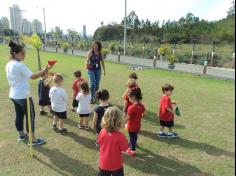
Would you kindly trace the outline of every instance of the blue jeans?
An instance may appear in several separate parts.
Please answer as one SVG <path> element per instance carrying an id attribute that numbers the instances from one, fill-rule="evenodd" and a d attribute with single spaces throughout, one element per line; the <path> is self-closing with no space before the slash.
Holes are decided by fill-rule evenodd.
<path id="1" fill-rule="evenodd" d="M 98 91 L 101 77 L 101 69 L 98 69 L 94 70 L 88 70 L 88 74 L 90 79 L 90 89 L 92 98 L 94 99 L 96 95 L 96 91 Z"/>
<path id="2" fill-rule="evenodd" d="M 18 132 L 23 132 L 24 130 L 24 116 L 26 116 L 26 129 L 27 133 L 29 132 L 28 123 L 28 119 L 27 104 L 27 100 L 25 99 L 11 99 L 14 104 L 16 116 L 15 122 L 15 126 Z M 31 124 L 33 134 L 35 130 L 35 123 L 34 118 L 35 120 L 35 113 L 34 106 L 32 98 L 30 98 L 30 102 L 31 116 Z"/>

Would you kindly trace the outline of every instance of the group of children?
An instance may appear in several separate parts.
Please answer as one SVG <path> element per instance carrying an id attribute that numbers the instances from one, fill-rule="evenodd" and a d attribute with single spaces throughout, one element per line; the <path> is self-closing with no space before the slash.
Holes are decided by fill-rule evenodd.
<path id="1" fill-rule="evenodd" d="M 96 129 L 97 136 L 95 144 L 100 148 L 100 156 L 99 165 L 100 171 L 99 175 L 115 175 L 120 176 L 124 175 L 123 169 L 122 152 L 126 152 L 131 156 L 135 156 L 136 146 L 139 132 L 141 128 L 141 120 L 146 114 L 146 109 L 142 102 L 142 92 L 137 82 L 138 81 L 138 77 L 136 73 L 130 73 L 127 84 L 127 88 L 125 92 L 122 96 L 124 103 L 123 110 L 124 116 L 116 106 L 112 106 L 109 102 L 110 95 L 108 90 L 104 89 L 100 90 L 96 93 L 96 98 L 99 103 L 93 111 L 93 119 L 92 128 Z M 63 76 L 60 74 L 55 74 L 53 75 L 47 74 L 39 81 L 39 98 L 40 114 L 44 115 L 48 114 L 44 110 L 44 106 L 48 106 L 50 111 L 53 115 L 53 123 L 52 128 L 58 131 L 59 135 L 68 131 L 64 126 L 64 121 L 67 117 L 67 108 L 68 96 L 66 92 L 63 88 Z M 86 80 L 82 78 L 81 72 L 79 70 L 74 72 L 75 79 L 72 86 L 73 94 L 73 99 L 71 111 L 76 112 L 80 118 L 78 128 L 81 129 L 89 130 L 89 122 L 90 112 L 91 96 L 89 86 Z M 173 132 L 176 102 L 171 101 L 171 97 L 174 87 L 169 84 L 165 84 L 162 88 L 163 94 L 160 100 L 160 106 L 158 116 L 160 119 L 160 131 L 157 135 L 160 137 L 168 137 L 170 138 L 177 137 L 177 133 Z M 124 134 L 120 130 L 122 127 L 122 121 L 125 121 L 125 128 L 128 132 L 129 136 L 129 143 Z M 167 134 L 163 129 L 167 127 L 170 130 Z"/>

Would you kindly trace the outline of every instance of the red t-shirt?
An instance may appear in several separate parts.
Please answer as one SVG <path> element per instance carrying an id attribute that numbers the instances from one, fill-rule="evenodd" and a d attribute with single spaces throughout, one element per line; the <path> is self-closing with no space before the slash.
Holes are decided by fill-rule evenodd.
<path id="1" fill-rule="evenodd" d="M 143 116 L 144 111 L 145 113 L 145 108 L 143 104 L 139 103 L 140 104 L 134 104 L 130 106 L 129 107 L 127 113 L 127 114 L 130 118 L 127 123 L 127 128 L 129 132 L 139 132 L 141 128 L 141 120 Z"/>
<path id="2" fill-rule="evenodd" d="M 100 145 L 100 156 L 99 165 L 100 169 L 110 171 L 114 171 L 119 169 L 123 167 L 123 161 L 122 152 L 127 150 L 128 148 L 128 141 L 123 133 L 117 131 L 110 133 L 108 132 L 104 129 L 102 129 L 98 137 L 98 142 Z"/>
<path id="3" fill-rule="evenodd" d="M 80 90 L 79 85 L 80 84 L 85 81 L 83 78 L 81 78 L 74 80 L 74 81 L 72 85 L 73 94 L 74 98 L 76 97 Z"/>
<path id="4" fill-rule="evenodd" d="M 174 117 L 175 116 L 166 109 L 169 108 L 173 110 L 173 108 L 170 97 L 166 95 L 163 95 L 160 100 L 160 105 L 159 116 L 161 120 L 169 122 L 169 121 L 173 121 Z"/>

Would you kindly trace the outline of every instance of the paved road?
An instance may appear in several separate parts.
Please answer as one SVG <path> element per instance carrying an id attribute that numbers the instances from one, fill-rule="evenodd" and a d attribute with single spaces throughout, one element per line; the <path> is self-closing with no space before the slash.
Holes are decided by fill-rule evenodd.
<path id="1" fill-rule="evenodd" d="M 235 80 L 235 70 L 233 69 L 224 68 L 214 67 L 209 67 L 208 65 L 207 69 L 207 73 L 206 75 L 218 78 L 225 79 Z M 150 68 L 153 68 L 153 60 L 151 59 L 146 59 L 135 57 L 125 56 L 121 56 L 120 63 L 127 64 L 138 65 Z M 199 65 L 188 64 L 180 63 L 176 63 L 175 71 L 178 71 L 191 73 L 199 75 L 204 75 L 202 74 L 203 70 L 203 66 Z M 168 64 L 169 63 L 158 60 L 156 66 L 156 68 L 166 69 L 171 70 L 169 69 L 168 68 Z M 114 62 L 118 62 L 118 56 L 116 55 L 108 55 L 106 59 Z M 87 52 L 85 51 L 74 50 L 74 55 L 85 56 L 86 56 Z M 55 52 L 55 48 L 53 48 L 47 47 L 46 50 L 49 51 Z M 70 50 L 68 50 L 68 54 L 70 54 L 73 52 Z M 63 52 L 62 49 L 58 49 L 58 52 Z"/>

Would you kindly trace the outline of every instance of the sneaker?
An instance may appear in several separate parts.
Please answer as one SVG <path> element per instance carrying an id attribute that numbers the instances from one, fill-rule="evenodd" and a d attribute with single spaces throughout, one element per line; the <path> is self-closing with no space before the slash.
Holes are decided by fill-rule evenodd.
<path id="1" fill-rule="evenodd" d="M 136 154 L 137 153 L 129 148 L 127 150 L 128 155 L 134 157 L 135 157 Z"/>
<path id="2" fill-rule="evenodd" d="M 59 129 L 58 133 L 61 134 L 62 134 L 68 131 L 66 128 L 61 128 L 63 129 Z"/>
<path id="3" fill-rule="evenodd" d="M 160 132 L 156 135 L 159 137 L 164 138 L 164 137 L 168 137 L 168 134 L 164 132 Z"/>
<path id="4" fill-rule="evenodd" d="M 57 124 L 53 124 L 52 127 L 52 129 L 55 129 L 53 130 L 57 129 Z"/>
<path id="5" fill-rule="evenodd" d="M 89 130 L 90 128 L 91 127 L 87 126 L 83 128 L 86 130 Z"/>
<path id="6" fill-rule="evenodd" d="M 46 142 L 44 138 L 37 138 L 39 139 L 35 139 L 37 140 L 32 142 L 32 146 L 38 146 L 44 144 Z M 30 143 L 28 143 L 28 146 L 30 146 Z"/>
<path id="7" fill-rule="evenodd" d="M 95 146 L 99 148 L 100 146 L 98 142 L 96 140 L 95 142 Z"/>
<path id="8" fill-rule="evenodd" d="M 80 129 L 84 129 L 84 126 L 80 126 L 78 123 L 77 127 Z"/>
<path id="9" fill-rule="evenodd" d="M 21 136 L 19 136 L 18 141 L 23 141 L 28 137 L 26 133 L 25 135 Z"/>
<path id="10" fill-rule="evenodd" d="M 168 134 L 168 138 L 174 138 L 178 137 L 177 133 L 173 132 Z"/>
<path id="11" fill-rule="evenodd" d="M 48 113 L 44 111 L 40 111 L 40 116 L 44 116 L 48 114 Z"/>

